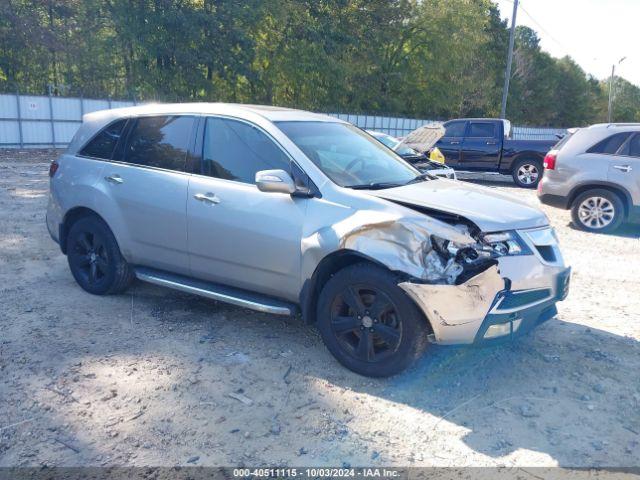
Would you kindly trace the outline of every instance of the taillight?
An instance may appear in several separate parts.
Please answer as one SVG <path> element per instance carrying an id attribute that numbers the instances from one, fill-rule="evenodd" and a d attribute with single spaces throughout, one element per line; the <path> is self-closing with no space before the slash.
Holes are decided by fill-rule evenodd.
<path id="1" fill-rule="evenodd" d="M 544 168 L 548 170 L 554 170 L 556 165 L 557 153 L 554 151 L 550 151 L 545 157 L 543 163 Z"/>
<path id="2" fill-rule="evenodd" d="M 57 171 L 59 167 L 59 165 L 57 161 L 52 161 L 49 168 L 49 177 L 53 177 Z"/>

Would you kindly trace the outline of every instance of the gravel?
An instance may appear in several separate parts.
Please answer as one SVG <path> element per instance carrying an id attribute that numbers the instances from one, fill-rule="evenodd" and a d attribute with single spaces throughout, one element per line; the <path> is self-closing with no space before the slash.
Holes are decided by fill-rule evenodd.
<path id="1" fill-rule="evenodd" d="M 41 157 L 5 154 L 0 168 L 0 466 L 153 465 L 243 465 L 535 466 L 636 466 L 640 457 L 640 261 L 640 228 L 627 226 L 615 235 L 594 235 L 572 229 L 568 212 L 542 206 L 558 231 L 565 258 L 574 268 L 570 297 L 559 305 L 559 315 L 515 344 L 486 348 L 432 347 L 413 369 L 387 380 L 371 380 L 342 369 L 326 350 L 314 328 L 293 319 L 270 316 L 138 282 L 123 296 L 96 297 L 83 292 L 72 279 L 65 258 L 46 232 L 47 164 Z M 474 180 L 537 202 L 535 192 L 519 189 L 495 176 L 474 176 Z"/>

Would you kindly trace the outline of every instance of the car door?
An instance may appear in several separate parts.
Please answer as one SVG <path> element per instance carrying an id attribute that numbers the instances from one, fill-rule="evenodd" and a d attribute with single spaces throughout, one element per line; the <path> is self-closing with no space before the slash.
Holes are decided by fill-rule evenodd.
<path id="1" fill-rule="evenodd" d="M 631 195 L 634 206 L 640 206 L 640 133 L 635 133 L 629 137 L 614 155 L 608 156 L 609 165 L 608 176 L 608 180 L 623 187 Z"/>
<path id="2" fill-rule="evenodd" d="M 189 273 L 189 266 L 186 237 L 186 209 L 189 175 L 184 171 L 189 144 L 193 141 L 194 116 L 148 116 L 133 120 L 127 139 L 113 161 L 106 164 L 103 170 L 102 186 L 117 210 L 116 215 L 124 226 L 126 254 L 131 263 L 185 274 Z"/>
<path id="3" fill-rule="evenodd" d="M 502 144 L 499 138 L 498 126 L 496 122 L 486 121 L 470 121 L 467 127 L 461 150 L 461 164 L 462 168 L 475 169 L 484 169 L 488 170 L 497 169 L 499 163 Z"/>
<path id="4" fill-rule="evenodd" d="M 444 124 L 445 130 L 445 134 L 435 145 L 445 157 L 445 163 L 456 168 L 460 161 L 461 144 L 463 140 L 467 122 L 460 120 L 454 120 Z"/>
<path id="5" fill-rule="evenodd" d="M 193 175 L 190 181 L 187 206 L 188 232 L 191 271 L 194 277 L 296 301 L 300 288 L 301 238 L 308 199 L 282 193 L 262 192 L 255 186 L 255 173 L 261 170 L 276 169 L 291 170 L 291 159 L 265 131 L 248 122 L 224 117 L 206 117 L 199 174 Z"/>

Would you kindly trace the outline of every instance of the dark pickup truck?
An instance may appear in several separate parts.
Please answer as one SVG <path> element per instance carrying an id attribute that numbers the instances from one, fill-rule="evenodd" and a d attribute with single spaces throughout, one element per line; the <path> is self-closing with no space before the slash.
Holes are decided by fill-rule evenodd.
<path id="1" fill-rule="evenodd" d="M 494 172 L 511 175 L 518 186 L 528 188 L 535 188 L 540 181 L 543 171 L 543 160 L 546 154 L 558 140 L 514 140 L 510 138 L 511 126 L 510 121 L 498 119 L 471 118 L 450 120 L 444 124 L 445 132 L 443 137 L 439 139 L 435 145 L 445 157 L 446 164 L 456 170 Z"/>

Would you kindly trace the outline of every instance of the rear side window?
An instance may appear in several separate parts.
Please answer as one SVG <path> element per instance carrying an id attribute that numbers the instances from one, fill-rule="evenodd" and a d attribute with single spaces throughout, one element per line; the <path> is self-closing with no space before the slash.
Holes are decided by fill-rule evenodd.
<path id="1" fill-rule="evenodd" d="M 470 125 L 468 137 L 495 138 L 495 124 L 491 123 L 483 122 L 485 123 L 477 122 L 471 122 Z"/>
<path id="2" fill-rule="evenodd" d="M 451 122 L 445 125 L 445 137 L 463 137 L 465 129 L 466 122 L 462 121 L 456 122 Z"/>
<path id="3" fill-rule="evenodd" d="M 184 116 L 159 116 L 157 117 L 141 117 L 136 120 L 131 132 L 128 137 L 128 141 L 124 156 L 124 161 L 138 165 L 148 166 L 184 172 L 189 142 L 191 137 L 194 121 L 194 117 Z"/>
<path id="4" fill-rule="evenodd" d="M 101 131 L 81 150 L 80 155 L 85 156 L 103 159 L 112 159 L 113 152 L 126 124 L 127 120 L 123 119 L 110 124 Z"/>
<path id="5" fill-rule="evenodd" d="M 211 117 L 206 120 L 202 167 L 204 175 L 251 184 L 255 184 L 255 175 L 257 171 L 272 169 L 282 169 L 290 172 L 290 162 L 288 157 L 269 137 L 256 127 L 243 122 L 228 119 Z"/>
<path id="6" fill-rule="evenodd" d="M 599 142 L 587 150 L 587 153 L 615 154 L 622 145 L 627 139 L 631 133 L 629 132 L 625 132 L 623 133 L 619 133 L 612 135 L 605 139 Z"/>

